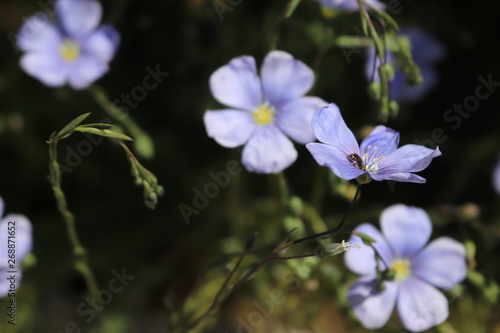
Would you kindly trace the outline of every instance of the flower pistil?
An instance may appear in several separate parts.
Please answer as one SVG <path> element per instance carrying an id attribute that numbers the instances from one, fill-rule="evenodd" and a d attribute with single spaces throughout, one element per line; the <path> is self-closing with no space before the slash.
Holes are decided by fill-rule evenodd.
<path id="1" fill-rule="evenodd" d="M 78 44 L 74 41 L 72 39 L 66 38 L 63 42 L 59 49 L 59 52 L 62 58 L 67 62 L 72 62 L 78 58 L 80 54 L 80 49 Z"/>
<path id="2" fill-rule="evenodd" d="M 394 270 L 395 274 L 395 281 L 399 281 L 403 280 L 409 276 L 411 272 L 410 267 L 410 261 L 407 259 L 394 259 L 392 263 L 392 269 Z"/>
<path id="3" fill-rule="evenodd" d="M 257 125 L 265 125 L 273 123 L 274 120 L 275 108 L 269 104 L 270 103 L 265 102 L 252 111 L 252 115 Z"/>

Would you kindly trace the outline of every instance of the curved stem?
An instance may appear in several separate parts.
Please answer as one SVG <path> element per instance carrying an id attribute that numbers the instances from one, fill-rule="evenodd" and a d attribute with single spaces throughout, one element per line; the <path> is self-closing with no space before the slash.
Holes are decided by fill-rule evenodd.
<path id="1" fill-rule="evenodd" d="M 357 0 L 358 5 L 361 19 L 362 22 L 366 22 L 369 30 L 369 34 L 374 42 L 376 52 L 376 56 L 379 60 L 380 64 L 378 70 L 381 86 L 381 95 L 380 99 L 381 103 L 381 115 L 382 121 L 386 122 L 389 114 L 389 80 L 386 72 L 382 69 L 382 64 L 384 64 L 385 54 L 385 49 L 382 40 L 378 34 L 376 29 L 364 5 L 364 0 Z"/>
<path id="2" fill-rule="evenodd" d="M 314 239 L 321 238 L 325 236 L 329 235 L 337 231 L 342 227 L 348 216 L 350 214 L 359 195 L 361 186 L 362 184 L 358 183 L 357 185 L 356 192 L 347 210 L 339 224 L 334 228 L 326 231 L 322 232 L 309 236 L 301 238 L 291 242 L 292 243 L 294 243 L 292 245 L 300 243 Z"/>
<path id="3" fill-rule="evenodd" d="M 75 267 L 83 277 L 86 283 L 89 293 L 94 296 L 98 291 L 97 283 L 88 261 L 87 251 L 82 245 L 79 239 L 76 228 L 76 222 L 73 213 L 69 210 L 66 198 L 61 186 L 60 167 L 57 161 L 57 145 L 59 138 L 54 133 L 49 140 L 49 150 L 50 160 L 49 167 L 50 173 L 49 178 L 57 203 L 58 209 L 62 216 L 65 222 L 69 239 L 72 245 L 75 262 L 74 261 Z"/>
<path id="4" fill-rule="evenodd" d="M 102 89 L 94 85 L 88 89 L 89 91 L 97 102 L 103 109 L 106 112 L 115 120 L 124 127 L 129 134 L 134 138 L 134 145 L 138 153 L 144 158 L 149 159 L 154 156 L 154 143 L 150 136 L 138 126 L 128 113 L 125 113 L 123 110 L 116 106 L 110 101 Z"/>
<path id="5" fill-rule="evenodd" d="M 272 261 L 292 259 L 300 258 L 305 257 L 315 256 L 318 254 L 310 254 L 298 256 L 280 258 L 275 256 L 281 252 L 296 244 L 311 240 L 320 238 L 333 233 L 339 230 L 343 225 L 351 211 L 359 195 L 362 183 L 358 183 L 355 195 L 348 208 L 348 209 L 340 222 L 335 228 L 319 233 L 292 241 L 288 242 L 279 248 L 272 251 L 237 282 L 233 287 L 233 289 L 237 287 L 245 282 L 256 272 L 263 266 L 267 263 Z"/>

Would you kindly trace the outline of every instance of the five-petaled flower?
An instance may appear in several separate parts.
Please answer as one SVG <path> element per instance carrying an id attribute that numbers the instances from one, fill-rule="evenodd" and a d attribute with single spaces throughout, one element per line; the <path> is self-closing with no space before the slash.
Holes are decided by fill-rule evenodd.
<path id="1" fill-rule="evenodd" d="M 311 127 L 311 119 L 314 112 L 327 103 L 320 98 L 304 95 L 314 84 L 314 74 L 308 66 L 284 51 L 272 51 L 264 59 L 259 78 L 254 58 L 250 56 L 243 56 L 232 59 L 229 64 L 218 69 L 210 76 L 210 87 L 215 100 L 232 108 L 221 110 L 208 110 L 203 117 L 208 136 L 213 138 L 222 146 L 232 148 L 243 145 L 242 160 L 245 167 L 250 171 L 260 173 L 278 173 L 292 164 L 297 159 L 297 152 L 288 137 L 302 144 L 312 141 L 315 137 Z"/>
<path id="2" fill-rule="evenodd" d="M 17 43 L 20 49 L 26 53 L 20 58 L 20 64 L 26 73 L 38 79 L 47 86 L 54 87 L 62 86 L 67 83 L 74 89 L 81 89 L 85 88 L 105 74 L 109 68 L 108 64 L 114 56 L 119 43 L 119 34 L 111 25 L 105 25 L 98 27 L 102 14 L 102 7 L 96 0 L 67 0 L 63 1 L 56 1 L 55 10 L 59 22 L 53 23 L 48 21 L 40 22 L 36 15 L 26 20 L 19 33 Z"/>
<path id="3" fill-rule="evenodd" d="M 342 11 L 356 11 L 359 9 L 358 0 L 316 0 L 319 2 L 327 9 L 332 9 Z M 377 0 L 362 0 L 368 8 L 372 7 L 376 9 L 381 11 L 385 9 L 385 4 Z"/>
<path id="4" fill-rule="evenodd" d="M 388 320 L 396 304 L 400 319 L 407 330 L 417 332 L 428 329 L 445 321 L 448 316 L 448 299 L 435 287 L 447 290 L 452 288 L 463 280 L 466 276 L 465 246 L 449 237 L 441 237 L 432 241 L 426 246 L 432 232 L 432 224 L 426 212 L 419 208 L 398 204 L 385 208 L 380 217 L 382 234 L 371 224 L 365 222 L 354 230 L 374 238 L 376 242 L 372 244 L 381 258 L 376 259 L 374 251 L 371 247 L 364 246 L 360 251 L 349 251 L 345 253 L 345 263 L 350 270 L 361 275 L 350 287 L 348 293 L 348 303 L 364 327 L 371 329 L 381 328 Z M 380 272 L 390 268 L 393 273 L 393 280 L 381 280 L 377 273 L 377 264 Z M 362 244 L 362 240 L 357 236 L 352 236 L 349 242 L 353 244 Z"/>
<path id="5" fill-rule="evenodd" d="M 438 147 L 434 150 L 418 145 L 409 144 L 398 148 L 399 140 L 399 133 L 384 126 L 377 126 L 368 137 L 363 140 L 359 147 L 352 131 L 346 125 L 337 106 L 333 103 L 322 108 L 315 113 L 312 119 L 312 126 L 317 139 L 324 143 L 310 143 L 305 146 L 320 165 L 329 167 L 338 177 L 349 180 L 365 175 L 377 181 L 390 180 L 404 182 L 425 183 L 425 179 L 413 173 L 424 170 L 431 162 L 433 158 L 442 155 Z"/>
<path id="6" fill-rule="evenodd" d="M 0 298 L 13 293 L 18 286 L 22 276 L 20 265 L 25 256 L 31 252 L 32 248 L 32 227 L 30 221 L 24 215 L 18 214 L 9 214 L 3 218 L 0 222 Z M 3 214 L 4 208 L 4 202 L 0 196 L 0 218 Z"/>

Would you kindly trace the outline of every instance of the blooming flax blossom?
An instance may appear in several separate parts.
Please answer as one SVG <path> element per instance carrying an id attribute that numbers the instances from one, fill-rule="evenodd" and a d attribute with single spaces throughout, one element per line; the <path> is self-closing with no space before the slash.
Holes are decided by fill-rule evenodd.
<path id="1" fill-rule="evenodd" d="M 309 67 L 284 51 L 272 51 L 264 59 L 259 78 L 254 58 L 249 56 L 243 56 L 232 59 L 230 63 L 216 70 L 210 77 L 210 88 L 215 99 L 231 108 L 222 110 L 208 110 L 203 117 L 208 136 L 213 138 L 222 146 L 232 148 L 243 145 L 242 160 L 247 170 L 259 173 L 278 173 L 292 164 L 297 159 L 297 152 L 289 137 L 302 145 L 315 139 L 311 126 L 311 119 L 314 112 L 328 103 L 317 97 L 303 96 L 313 86 L 314 74 Z"/>
<path id="2" fill-rule="evenodd" d="M 337 106 L 333 103 L 322 108 L 315 113 L 312 119 L 312 125 L 315 136 L 323 143 L 310 143 L 305 146 L 320 165 L 329 167 L 338 177 L 348 180 L 356 178 L 362 175 L 367 175 L 371 178 L 378 181 L 385 180 L 420 183 L 425 183 L 425 179 L 412 173 L 424 170 L 431 162 L 433 158 L 442 155 L 438 147 L 434 150 L 418 145 L 409 144 L 398 148 L 399 140 L 399 133 L 384 126 L 377 126 L 367 138 L 359 146 L 352 132 L 346 125 Z"/>
<path id="3" fill-rule="evenodd" d="M 327 9 L 332 9 L 342 11 L 358 11 L 359 7 L 357 0 L 316 0 L 319 2 Z M 377 0 L 363 0 L 363 1 L 367 7 L 372 7 L 376 9 L 381 11 L 385 9 L 385 5 Z"/>
<path id="4" fill-rule="evenodd" d="M 386 61 L 394 66 L 396 70 L 394 78 L 390 83 L 390 92 L 393 99 L 399 102 L 416 102 L 424 97 L 434 89 L 438 82 L 438 75 L 434 65 L 445 57 L 445 47 L 431 35 L 418 28 L 400 29 L 399 35 L 408 37 L 412 46 L 411 52 L 413 60 L 420 70 L 423 80 L 423 84 L 411 86 L 407 84 L 401 63 L 397 55 L 387 51 L 387 57 Z M 365 65 L 365 75 L 369 80 L 373 79 L 378 82 L 379 80 L 378 70 L 373 70 L 378 67 L 380 62 L 375 56 L 375 49 L 372 47 L 367 49 L 367 55 Z"/>
<path id="5" fill-rule="evenodd" d="M 374 238 L 377 242 L 372 244 L 381 258 L 377 262 L 373 248 L 365 246 L 359 251 L 350 251 L 345 254 L 345 263 L 350 270 L 361 275 L 350 287 L 348 293 L 348 303 L 364 327 L 371 329 L 381 328 L 388 320 L 396 304 L 400 319 L 407 330 L 417 332 L 428 329 L 445 321 L 448 316 L 448 302 L 445 296 L 436 288 L 451 289 L 466 277 L 465 247 L 460 243 L 448 237 L 441 237 L 432 241 L 426 246 L 432 232 L 432 223 L 425 211 L 419 208 L 398 204 L 386 208 L 380 216 L 381 234 L 372 224 L 366 223 L 359 226 L 354 230 Z M 390 267 L 394 274 L 392 280 L 378 281 L 376 269 L 377 263 L 381 272 Z M 349 243 L 361 245 L 362 241 L 358 236 L 352 236 Z"/>
<path id="6" fill-rule="evenodd" d="M 0 221 L 0 298 L 12 293 L 12 283 L 17 287 L 21 278 L 21 274 L 20 264 L 24 257 L 31 252 L 32 246 L 32 229 L 30 221 L 24 215 L 16 214 L 9 214 Z M 4 202 L 0 196 L 0 216 L 2 216 L 4 209 Z"/>
<path id="7" fill-rule="evenodd" d="M 500 155 L 497 163 L 494 168 L 493 173 L 492 181 L 493 185 L 494 188 L 498 195 L 499 194 L 500 196 Z"/>
<path id="8" fill-rule="evenodd" d="M 105 74 L 109 68 L 108 64 L 113 58 L 119 43 L 119 34 L 111 25 L 98 26 L 102 15 L 102 9 L 100 4 L 93 0 L 66 0 L 57 1 L 55 5 L 58 21 L 53 23 L 48 21 L 40 22 L 36 15 L 26 20 L 20 31 L 17 41 L 19 48 L 26 53 L 20 58 L 20 65 L 26 73 L 38 79 L 47 86 L 54 87 L 62 86 L 67 83 L 75 89 L 83 89 Z"/>

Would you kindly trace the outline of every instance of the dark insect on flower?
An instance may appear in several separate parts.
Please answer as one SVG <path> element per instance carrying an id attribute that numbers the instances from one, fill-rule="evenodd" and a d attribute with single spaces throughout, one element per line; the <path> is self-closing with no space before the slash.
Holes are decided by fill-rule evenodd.
<path id="1" fill-rule="evenodd" d="M 348 160 L 355 166 L 359 169 L 363 171 L 365 171 L 365 165 L 363 161 L 359 155 L 354 153 L 355 154 L 350 154 L 347 156 L 347 160 Z"/>

